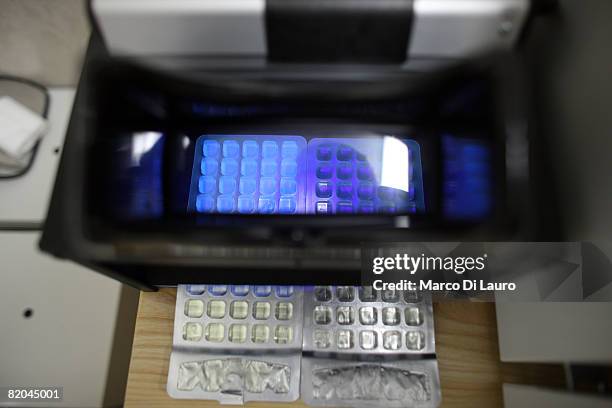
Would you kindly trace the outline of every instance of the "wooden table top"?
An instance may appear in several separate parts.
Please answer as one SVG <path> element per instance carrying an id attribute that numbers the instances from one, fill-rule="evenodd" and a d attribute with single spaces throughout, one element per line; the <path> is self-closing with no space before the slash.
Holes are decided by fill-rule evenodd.
<path id="1" fill-rule="evenodd" d="M 551 365 L 504 363 L 499 362 L 495 308 L 494 303 L 443 302 L 434 304 L 434 314 L 436 337 L 436 347 L 442 391 L 442 407 L 493 407 L 502 406 L 502 383 L 535 384 L 557 387 L 564 387 L 564 374 L 561 366 Z M 166 288 L 156 292 L 141 292 L 131 358 L 125 401 L 125 407 L 211 407 L 220 405 L 215 401 L 189 400 L 172 400 L 165 391 L 171 350 L 176 293 L 176 288 Z M 307 407 L 302 401 L 291 403 L 275 403 L 273 407 Z M 253 407 L 271 406 L 271 403 L 247 403 Z"/>

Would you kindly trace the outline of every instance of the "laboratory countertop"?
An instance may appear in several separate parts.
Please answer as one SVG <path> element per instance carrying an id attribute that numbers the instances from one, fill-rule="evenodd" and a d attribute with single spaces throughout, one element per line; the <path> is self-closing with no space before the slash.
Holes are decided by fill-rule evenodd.
<path id="1" fill-rule="evenodd" d="M 442 392 L 442 407 L 493 407 L 502 406 L 502 383 L 542 385 L 561 388 L 565 382 L 563 368 L 559 365 L 501 363 L 499 357 L 495 307 L 494 303 L 442 302 L 434 304 L 436 346 Z M 189 400 L 173 400 L 166 394 L 166 384 L 172 340 L 176 293 L 176 288 L 165 288 L 155 292 L 141 292 L 131 358 L 125 401 L 125 407 L 210 407 L 220 405 L 215 401 Z M 306 407 L 302 401 L 291 403 L 279 403 L 272 406 Z M 270 403 L 249 403 L 248 406 L 270 406 Z"/>

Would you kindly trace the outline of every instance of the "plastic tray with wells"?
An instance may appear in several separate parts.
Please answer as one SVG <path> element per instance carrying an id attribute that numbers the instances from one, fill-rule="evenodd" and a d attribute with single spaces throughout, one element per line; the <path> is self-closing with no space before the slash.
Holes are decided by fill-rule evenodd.
<path id="1" fill-rule="evenodd" d="M 430 294 L 415 292 L 377 291 L 369 287 L 335 286 L 296 287 L 284 286 L 211 285 L 178 285 L 173 344 L 167 388 L 170 397 L 189 399 L 211 399 L 230 404 L 240 404 L 250 401 L 294 401 L 301 397 L 310 406 L 328 406 L 374 407 L 383 404 L 390 407 L 437 407 L 441 398 L 435 348 L 432 302 Z"/>
<path id="2" fill-rule="evenodd" d="M 214 285 L 178 285 L 172 353 L 170 361 L 167 389 L 169 395 L 174 398 L 191 399 L 210 399 L 229 404 L 241 404 L 248 401 L 293 401 L 299 398 L 300 363 L 302 342 L 303 292 L 301 287 L 282 286 Z"/>
<path id="3" fill-rule="evenodd" d="M 306 287 L 304 294 L 304 320 L 301 392 L 302 399 L 309 405 L 325 406 L 373 407 L 382 405 L 392 407 L 437 407 L 440 401 L 439 373 L 436 360 L 432 302 L 430 294 L 410 291 L 377 291 L 370 287 L 332 286 Z"/>
<path id="4" fill-rule="evenodd" d="M 392 408 L 407 407 L 429 408 L 439 406 L 441 398 L 437 361 L 433 358 L 426 359 L 358 360 L 348 360 L 332 358 L 321 358 L 303 357 L 302 364 L 301 395 L 304 402 L 311 406 L 356 407 L 370 408 L 383 406 Z"/>

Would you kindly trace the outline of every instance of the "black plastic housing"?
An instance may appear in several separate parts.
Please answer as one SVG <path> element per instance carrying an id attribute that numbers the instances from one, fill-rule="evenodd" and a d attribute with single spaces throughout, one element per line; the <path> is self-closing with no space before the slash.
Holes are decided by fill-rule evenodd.
<path id="1" fill-rule="evenodd" d="M 166 61 L 160 65 L 112 58 L 107 56 L 99 36 L 94 32 L 77 94 L 40 249 L 59 257 L 71 259 L 123 282 L 146 290 L 181 283 L 355 284 L 359 282 L 360 250 L 363 243 L 411 241 L 506 240 L 529 239 L 533 206 L 530 200 L 526 103 L 520 67 L 511 55 L 493 56 L 464 63 L 425 64 L 426 68 L 413 69 L 394 65 L 356 65 L 350 66 L 280 65 L 213 68 L 204 61 Z M 177 211 L 166 212 L 158 219 L 124 223 L 107 217 L 91 187 L 100 158 L 98 140 L 132 129 L 162 129 L 170 134 L 175 129 L 222 129 L 238 132 L 242 129 L 309 129 L 314 119 L 338 131 L 365 128 L 391 132 L 412 131 L 427 148 L 428 214 L 413 216 L 255 216 L 217 215 L 197 218 Z M 489 217 L 477 222 L 453 222 L 440 216 L 439 134 L 444 130 L 475 135 L 491 145 L 494 156 L 494 207 Z M 301 110 L 231 120 L 181 116 L 180 102 L 204 99 L 228 103 L 264 103 L 302 106 Z M 333 108 L 339 106 L 364 106 L 378 107 L 367 114 Z M 393 113 L 384 108 L 398 101 L 409 101 L 407 110 Z M 473 84 L 479 84 L 482 92 L 465 92 Z M 169 108 L 160 114 L 153 113 L 159 104 Z"/>

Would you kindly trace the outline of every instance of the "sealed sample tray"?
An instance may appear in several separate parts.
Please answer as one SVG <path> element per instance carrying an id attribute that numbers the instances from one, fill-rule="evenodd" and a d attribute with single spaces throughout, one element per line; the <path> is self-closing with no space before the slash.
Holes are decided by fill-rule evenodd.
<path id="1" fill-rule="evenodd" d="M 303 291 L 301 287 L 295 286 L 204 285 L 178 285 L 174 325 L 175 327 L 173 345 L 181 347 L 194 347 L 219 350 L 250 349 L 256 350 L 267 349 L 292 349 L 299 350 L 302 342 L 302 313 Z"/>
<path id="2" fill-rule="evenodd" d="M 175 398 L 214 399 L 228 403 L 239 403 L 250 400 L 293 401 L 299 397 L 299 375 L 303 318 L 303 291 L 301 287 L 257 285 L 179 285 L 177 289 L 173 345 L 168 381 L 168 394 Z"/>
<path id="3" fill-rule="evenodd" d="M 308 140 L 300 136 L 262 135 L 202 135 L 197 139 L 189 205 L 189 210 L 201 213 L 276 214 L 357 214 L 380 213 L 414 213 L 425 209 L 420 149 L 418 143 L 413 140 L 402 140 L 392 137 L 330 138 L 315 138 Z"/>
<path id="4" fill-rule="evenodd" d="M 411 140 L 401 140 L 389 137 L 381 138 L 315 138 L 308 142 L 307 213 L 330 214 L 413 213 L 424 208 L 424 199 L 422 189 L 422 177 L 420 163 L 420 150 L 418 144 Z"/>
<path id="5" fill-rule="evenodd" d="M 392 408 L 407 407 L 429 408 L 438 406 L 441 398 L 438 367 L 435 359 L 399 360 L 387 360 L 379 362 L 331 359 L 308 357 L 302 358 L 301 397 L 308 405 L 317 406 L 378 407 L 384 406 Z"/>
<path id="6" fill-rule="evenodd" d="M 238 136 L 204 135 L 197 140 L 190 200 L 190 208 L 202 213 L 230 213 L 291 214 L 304 212 L 305 157 L 306 141 L 302 136 Z"/>
<path id="7" fill-rule="evenodd" d="M 304 320 L 303 351 L 318 354 L 396 354 L 407 355 L 411 354 L 422 355 L 435 353 L 433 314 L 430 294 L 410 291 L 377 291 L 369 287 L 335 286 L 317 286 L 304 288 Z"/>

